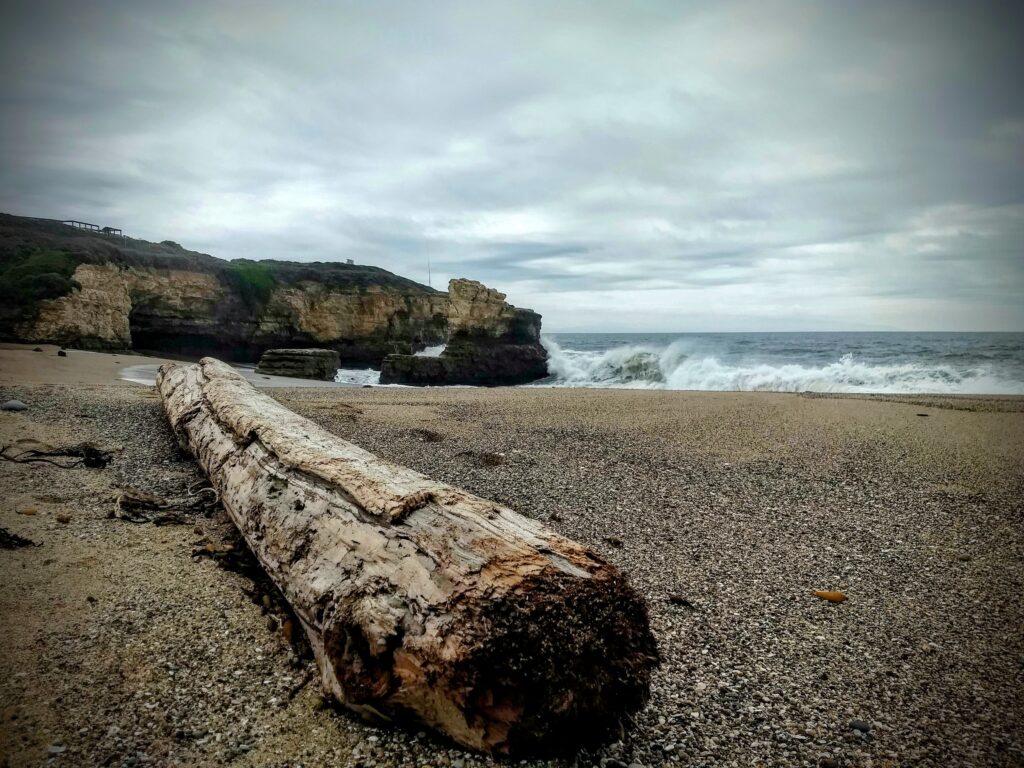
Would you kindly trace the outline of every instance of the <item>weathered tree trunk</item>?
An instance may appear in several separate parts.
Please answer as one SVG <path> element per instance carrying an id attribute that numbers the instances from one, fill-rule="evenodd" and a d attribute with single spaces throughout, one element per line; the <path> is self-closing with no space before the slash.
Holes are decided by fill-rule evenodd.
<path id="1" fill-rule="evenodd" d="M 309 636 L 326 690 L 351 710 L 379 719 L 410 719 L 433 726 L 466 747 L 502 753 L 573 748 L 604 737 L 645 703 L 657 652 L 644 605 L 620 572 L 583 547 L 504 507 L 387 462 L 331 434 L 259 392 L 225 364 L 207 357 L 199 365 L 162 365 L 156 382 L 171 424 L 221 495 L 225 508 L 272 579 L 287 597 Z"/>

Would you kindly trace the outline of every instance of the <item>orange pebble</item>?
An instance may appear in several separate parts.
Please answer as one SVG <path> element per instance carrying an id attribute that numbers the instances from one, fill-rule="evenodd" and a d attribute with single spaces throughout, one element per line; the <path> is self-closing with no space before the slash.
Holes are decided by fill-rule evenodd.
<path id="1" fill-rule="evenodd" d="M 813 593 L 816 597 L 835 603 L 839 603 L 844 602 L 847 598 L 844 593 L 836 591 L 816 591 Z"/>

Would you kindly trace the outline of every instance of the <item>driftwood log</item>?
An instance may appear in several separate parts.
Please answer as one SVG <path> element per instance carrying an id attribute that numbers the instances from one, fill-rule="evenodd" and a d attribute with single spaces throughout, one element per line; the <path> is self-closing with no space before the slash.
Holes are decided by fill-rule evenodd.
<path id="1" fill-rule="evenodd" d="M 466 747 L 499 753 L 569 750 L 619 732 L 625 719 L 645 704 L 657 653 L 644 604 L 619 572 L 588 549 L 507 508 L 387 462 L 331 434 L 257 391 L 226 364 L 208 357 L 195 365 L 164 364 L 156 380 L 167 416 L 182 443 L 198 460 L 254 554 L 287 598 L 308 634 L 326 691 L 351 710 L 375 719 L 410 720 L 430 725 Z"/>

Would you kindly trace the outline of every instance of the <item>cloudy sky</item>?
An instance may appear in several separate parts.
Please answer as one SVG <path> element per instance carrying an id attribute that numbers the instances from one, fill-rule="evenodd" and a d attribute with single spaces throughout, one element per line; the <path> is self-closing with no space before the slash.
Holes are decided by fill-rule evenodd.
<path id="1" fill-rule="evenodd" d="M 913 2 L 503 2 L 203 3 L 8 2 L 0 13 L 0 211 L 90 221 L 228 258 L 356 259 L 426 282 L 429 258 L 435 287 L 458 275 L 479 279 L 544 314 L 546 330 L 673 331 L 746 330 L 1024 330 L 1024 45 L 1024 15 L 1011 4 Z"/>

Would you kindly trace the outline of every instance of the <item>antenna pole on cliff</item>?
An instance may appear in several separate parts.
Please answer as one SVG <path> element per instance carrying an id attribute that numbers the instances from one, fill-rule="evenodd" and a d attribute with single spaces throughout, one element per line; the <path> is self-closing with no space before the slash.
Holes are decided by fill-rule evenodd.
<path id="1" fill-rule="evenodd" d="M 428 287 L 432 287 L 431 280 L 431 275 L 430 258 L 428 255 L 427 259 L 428 279 Z"/>

